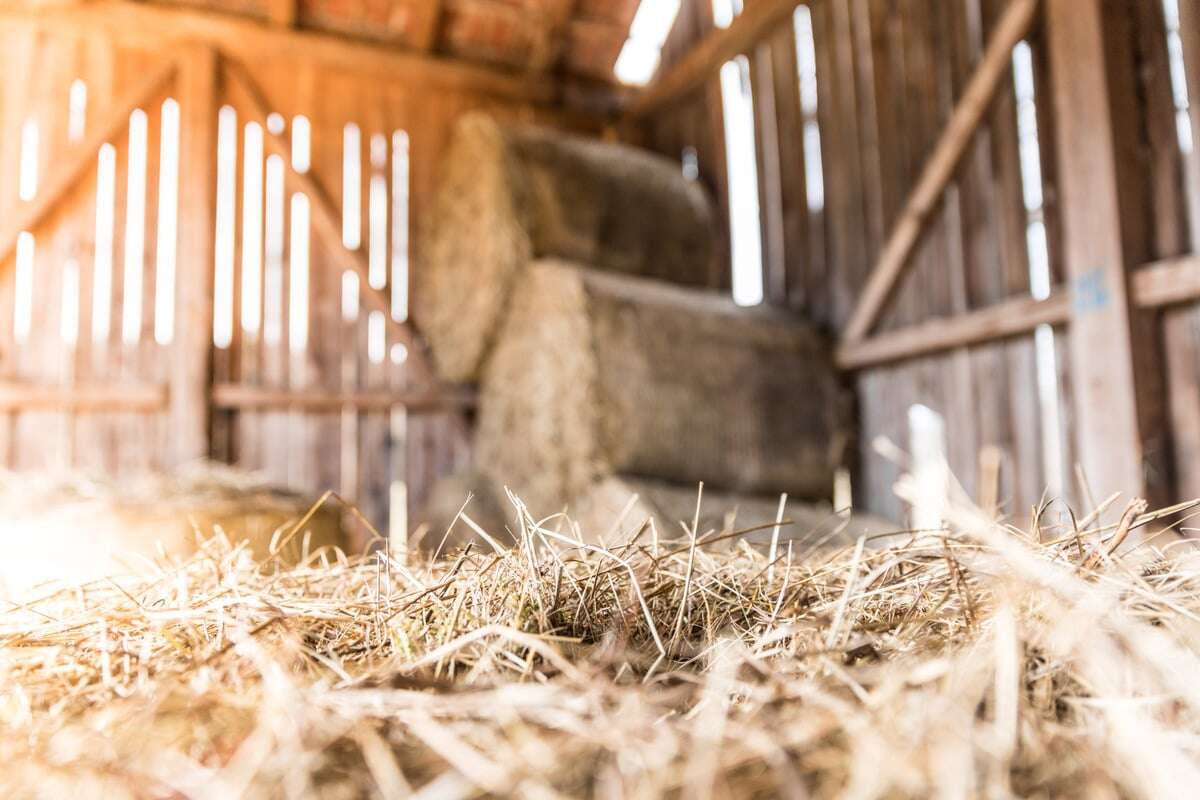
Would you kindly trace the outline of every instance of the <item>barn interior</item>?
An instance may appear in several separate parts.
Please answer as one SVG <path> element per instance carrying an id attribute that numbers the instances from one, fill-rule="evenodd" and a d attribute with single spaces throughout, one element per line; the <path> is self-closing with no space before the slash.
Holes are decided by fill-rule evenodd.
<path id="1" fill-rule="evenodd" d="M 0 600 L 0 681 L 0 759 L 15 797 L 85 789 L 139 797 L 139 782 L 178 796 L 661 795 L 919 796 L 930 793 L 1168 797 L 1171 777 L 1200 772 L 1189 738 L 1200 732 L 1200 698 L 1173 678 L 1200 665 L 1200 569 L 1188 537 L 1192 497 L 1200 497 L 1200 93 L 1200 7 L 1183 0 L 0 0 Z M 142 764 L 116 730 L 141 718 L 170 746 Z M 510 709 L 499 721 L 453 697 L 465 686 Z M 672 720 L 654 765 L 635 753 L 667 716 Z M 623 743 L 562 744 L 580 731 L 626 731 Z M 1170 696 L 1176 716 L 1113 702 Z M 947 731 L 910 708 L 928 701 L 948 715 Z M 567 699 L 590 680 L 603 683 L 580 712 Z M 252 714 L 233 701 L 246 679 L 257 707 Z M 643 687 L 691 686 L 682 701 Z M 1064 644 L 1067 626 L 1096 636 Z"/>

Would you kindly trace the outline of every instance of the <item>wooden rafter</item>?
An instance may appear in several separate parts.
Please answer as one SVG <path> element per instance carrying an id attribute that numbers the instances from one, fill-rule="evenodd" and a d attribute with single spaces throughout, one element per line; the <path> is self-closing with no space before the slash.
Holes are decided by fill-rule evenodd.
<path id="1" fill-rule="evenodd" d="M 644 117 L 699 88 L 712 78 L 726 61 L 753 48 L 769 33 L 786 20 L 803 0 L 759 0 L 746 4 L 744 11 L 736 17 L 728 28 L 715 30 L 702 40 L 677 64 L 643 90 L 630 105 L 626 113 L 628 118 L 633 119 Z"/>
<path id="2" fill-rule="evenodd" d="M 13 254 L 20 232 L 35 230 L 58 206 L 61 200 L 96 163 L 98 150 L 106 143 L 118 138 L 126 127 L 131 113 L 137 108 L 155 99 L 175 75 L 176 65 L 173 60 L 160 66 L 126 92 L 120 95 L 110 108 L 66 158 L 53 164 L 49 175 L 35 198 L 20 208 L 14 218 L 0 229 L 0 266 Z"/>
<path id="3" fill-rule="evenodd" d="M 37 29 L 102 33 L 117 42 L 136 47 L 161 48 L 165 42 L 199 40 L 246 64 L 267 56 L 292 59 L 389 79 L 404 73 L 410 80 L 542 105 L 551 105 L 560 97 L 552 83 L 459 60 L 437 57 L 414 50 L 402 51 L 393 46 L 326 33 L 279 28 L 227 14 L 177 6 L 166 7 L 129 0 L 99 0 L 81 4 L 4 6 L 0 11 L 0 27 L 33 27 Z"/>
<path id="4" fill-rule="evenodd" d="M 310 173 L 297 172 L 289 166 L 285 171 L 285 180 L 290 192 L 301 192 L 309 198 L 314 231 L 331 253 L 359 276 L 363 297 L 371 309 L 382 312 L 391 330 L 408 351 L 407 367 L 417 384 L 436 384 L 436 377 L 423 342 L 410 324 L 395 321 L 392 315 L 390 295 L 371 286 L 368 257 L 362 249 L 350 250 L 342 245 L 341 226 L 335 204 L 321 183 Z M 272 108 L 259 88 L 242 67 L 226 59 L 223 65 L 227 85 L 238 103 L 246 112 L 264 123 Z M 278 156 L 290 166 L 290 147 L 282 136 L 270 132 L 265 126 L 264 142 L 269 153 Z"/>
<path id="5" fill-rule="evenodd" d="M 542 13 L 546 18 L 540 23 L 534 48 L 527 65 L 528 72 L 539 74 L 551 71 L 558 64 L 565 49 L 569 26 L 578 0 L 548 0 L 550 7 Z"/>
<path id="6" fill-rule="evenodd" d="M 859 341 L 868 335 L 904 273 L 911 254 L 930 216 L 953 177 L 959 163 L 984 117 L 1003 78 L 1010 73 L 1012 49 L 1028 32 L 1035 18 L 1040 0 L 1012 0 L 998 23 L 981 60 L 954 110 L 886 242 L 842 333 L 843 340 L 850 342 Z"/>
<path id="7" fill-rule="evenodd" d="M 413 47 L 422 52 L 428 53 L 433 51 L 437 43 L 444 9 L 444 0 L 415 0 L 410 3 L 410 7 L 415 12 L 412 24 L 412 34 L 410 40 Z"/>

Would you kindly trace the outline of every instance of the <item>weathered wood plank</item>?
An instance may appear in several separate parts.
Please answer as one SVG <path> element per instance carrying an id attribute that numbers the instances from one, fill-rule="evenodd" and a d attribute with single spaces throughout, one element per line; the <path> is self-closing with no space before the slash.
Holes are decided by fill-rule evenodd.
<path id="1" fill-rule="evenodd" d="M 895 287 L 930 214 L 938 205 L 943 191 L 953 175 L 987 109 L 1000 81 L 1008 74 L 1013 46 L 1025 35 L 1033 21 L 1039 0 L 1013 0 L 988 44 L 985 54 L 956 107 L 905 206 L 843 332 L 844 337 L 851 341 L 866 337 Z"/>
<path id="2" fill-rule="evenodd" d="M 218 58 L 213 48 L 192 44 L 182 54 L 179 83 L 181 120 L 179 204 L 187 223 L 179 227 L 175 307 L 175 322 L 170 373 L 171 397 L 170 422 L 172 449 L 171 460 L 180 463 L 209 456 L 210 411 L 208 401 L 213 336 L 212 331 L 215 196 L 213 178 L 216 173 L 216 134 L 218 99 Z"/>
<path id="3" fill-rule="evenodd" d="M 1081 465 L 1097 498 L 1118 491 L 1140 494 L 1147 489 L 1145 463 L 1147 439 L 1152 435 L 1136 391 L 1135 346 L 1126 271 L 1127 235 L 1130 221 L 1122 213 L 1118 159 L 1123 145 L 1116 140 L 1115 114 L 1131 114 L 1122 97 L 1114 97 L 1114 87 L 1104 67 L 1113 49 L 1106 47 L 1105 14 L 1100 0 L 1046 0 L 1046 32 L 1052 71 L 1052 101 L 1057 132 L 1064 260 L 1073 295 L 1069 344 L 1070 363 L 1076 383 L 1074 410 Z"/>

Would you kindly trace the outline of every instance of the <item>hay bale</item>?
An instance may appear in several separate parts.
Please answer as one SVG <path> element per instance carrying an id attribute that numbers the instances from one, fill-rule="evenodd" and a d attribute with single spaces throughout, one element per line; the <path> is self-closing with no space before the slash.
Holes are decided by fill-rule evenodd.
<path id="1" fill-rule="evenodd" d="M 276 531 L 288 531 L 311 509 L 314 499 L 283 490 L 232 470 L 210 466 L 171 476 L 152 474 L 121 480 L 95 479 L 75 474 L 31 476 L 0 474 L 0 513 L 5 521 L 0 542 L 7 556 L 0 564 L 0 597 L 14 597 L 43 582 L 81 582 L 144 568 L 146 560 L 187 558 L 197 551 L 198 540 L 210 538 L 220 528 L 233 546 L 244 543 L 255 558 L 266 558 Z M 325 546 L 348 547 L 338 508 L 323 506 L 278 552 L 284 563 L 296 563 L 308 553 Z"/>
<path id="2" fill-rule="evenodd" d="M 516 294 L 482 381 L 476 446 L 478 465 L 520 495 L 537 514 L 556 511 L 605 476 L 622 473 L 650 476 L 692 487 L 702 480 L 711 488 L 753 494 L 787 493 L 796 498 L 828 498 L 844 438 L 847 398 L 837 379 L 828 343 L 809 326 L 767 308 L 739 309 L 723 295 L 572 267 L 562 262 L 537 262 L 527 270 L 520 293 Z"/>
<path id="3" fill-rule="evenodd" d="M 618 544 L 637 531 L 648 518 L 653 518 L 660 533 L 673 537 L 681 533 L 680 523 L 690 527 L 696 511 L 698 487 L 673 484 L 629 475 L 613 475 L 596 482 L 571 504 L 570 514 L 587 540 Z M 895 532 L 901 527 L 883 518 L 860 512 L 836 513 L 829 502 L 807 502 L 788 500 L 783 517 L 792 523 L 780 527 L 780 542 L 794 541 L 800 549 L 837 547 L 852 544 L 861 536 L 870 536 Z M 742 530 L 770 525 L 776 521 L 779 508 L 779 496 L 747 495 L 710 490 L 706 487 L 701 498 L 698 533 Z M 769 545 L 772 535 L 771 528 L 763 528 L 738 538 L 759 547 Z M 895 543 L 883 538 L 882 543 Z"/>
<path id="4" fill-rule="evenodd" d="M 442 377 L 454 381 L 476 381 L 521 269 L 534 258 L 558 257 L 577 261 L 602 270 L 661 278 L 679 283 L 694 283 L 708 279 L 714 256 L 712 209 L 700 185 L 684 179 L 676 163 L 643 151 L 528 127 L 502 127 L 485 114 L 470 114 L 458 124 L 442 167 L 442 176 L 423 250 L 426 281 L 420 319 Z"/>

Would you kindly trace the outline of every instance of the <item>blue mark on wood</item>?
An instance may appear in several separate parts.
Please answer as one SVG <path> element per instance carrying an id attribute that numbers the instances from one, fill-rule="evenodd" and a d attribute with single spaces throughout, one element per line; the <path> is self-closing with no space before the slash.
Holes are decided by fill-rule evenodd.
<path id="1" fill-rule="evenodd" d="M 1072 291 L 1074 309 L 1076 314 L 1083 314 L 1095 312 L 1107 308 L 1111 302 L 1111 297 L 1108 287 L 1105 273 L 1102 268 L 1097 267 L 1078 276 L 1073 280 Z"/>

